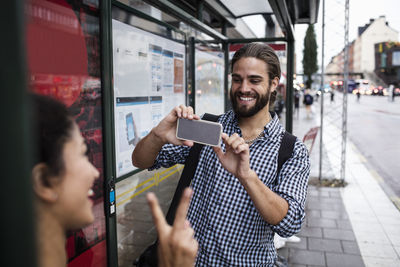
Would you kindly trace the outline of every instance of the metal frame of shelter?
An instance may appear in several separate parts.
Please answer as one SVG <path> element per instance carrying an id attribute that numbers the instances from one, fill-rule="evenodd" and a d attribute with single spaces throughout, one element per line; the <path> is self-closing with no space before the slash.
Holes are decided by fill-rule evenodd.
<path id="1" fill-rule="evenodd" d="M 229 74 L 229 45 L 232 44 L 256 42 L 287 42 L 287 62 L 286 105 L 286 130 L 292 133 L 293 113 L 293 85 L 294 63 L 294 48 L 295 42 L 292 23 L 285 1 L 271 0 L 269 2 L 280 26 L 285 35 L 285 37 L 228 39 L 226 35 L 228 23 L 223 23 L 221 33 L 215 30 L 202 22 L 201 13 L 204 1 L 199 1 L 198 10 L 198 14 L 199 20 L 167 0 L 145 0 L 148 4 L 176 18 L 197 30 L 206 34 L 214 39 L 210 43 L 220 43 L 225 54 L 225 77 Z M 112 30 L 111 24 L 113 7 L 117 7 L 133 13 L 137 16 L 176 30 L 173 26 L 169 25 L 150 16 L 134 9 L 116 0 L 110 0 L 108 1 L 101 1 L 102 51 L 102 83 L 105 89 L 104 97 L 104 128 L 106 136 L 113 136 L 113 129 L 114 121 L 113 116 L 112 69 Z M 107 216 L 107 242 L 108 266 L 118 266 L 118 261 L 116 226 L 116 220 L 115 216 Z M 105 153 L 112 156 L 106 157 L 105 172 L 106 182 L 106 187 L 139 171 L 134 171 L 121 178 L 116 179 L 113 161 L 115 158 L 112 138 L 105 138 Z M 198 41 L 193 37 L 189 37 L 187 41 L 189 48 L 189 56 L 188 60 L 190 68 L 189 73 L 191 80 L 190 86 L 192 93 L 196 91 L 194 79 L 195 71 L 195 47 L 196 43 L 205 41 Z M 224 81 L 225 110 L 227 108 L 228 102 L 228 80 L 225 78 Z M 193 93 L 188 96 L 188 104 L 195 107 L 195 94 Z"/>
<path id="2" fill-rule="evenodd" d="M 0 116 L 2 125 L 1 146 L 3 150 L 1 160 L 3 183 L 3 191 L 0 198 L 4 204 L 1 222 L 1 249 L 0 266 L 37 266 L 35 245 L 32 191 L 30 176 L 33 150 L 29 119 L 29 98 L 26 91 L 27 77 L 26 78 L 25 41 L 24 10 L 24 1 L 20 0 L 3 2 L 0 14 L 0 23 L 4 40 L 0 45 L 0 58 L 4 65 L 0 71 L 0 81 L 1 87 L 5 93 L 5 99 L 1 106 Z"/>

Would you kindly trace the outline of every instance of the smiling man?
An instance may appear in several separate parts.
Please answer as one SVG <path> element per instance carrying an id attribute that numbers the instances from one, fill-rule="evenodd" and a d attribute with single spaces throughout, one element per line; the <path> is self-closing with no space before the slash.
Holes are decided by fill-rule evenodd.
<path id="1" fill-rule="evenodd" d="M 285 131 L 279 122 L 277 115 L 269 112 L 269 108 L 274 102 L 281 72 L 279 60 L 272 48 L 265 44 L 257 43 L 250 43 L 238 50 L 232 58 L 232 84 L 230 95 L 233 109 L 220 116 L 219 121 L 223 126 L 222 143 L 220 147 L 203 146 L 192 184 L 194 192 L 187 217 L 195 231 L 195 236 L 199 244 L 199 249 L 196 262 L 196 266 L 274 266 L 276 254 L 273 242 L 274 232 L 283 237 L 287 237 L 299 232 L 305 215 L 304 210 L 310 166 L 307 149 L 301 141 L 296 139 L 291 157 L 287 159 L 278 174 L 278 156 L 281 143 Z M 171 166 L 177 163 L 184 163 L 189 153 L 192 142 L 179 140 L 175 138 L 176 122 L 179 117 L 190 119 L 200 119 L 193 112 L 192 108 L 181 105 L 170 112 L 136 147 L 132 155 L 133 164 L 138 167 L 152 169 Z"/>

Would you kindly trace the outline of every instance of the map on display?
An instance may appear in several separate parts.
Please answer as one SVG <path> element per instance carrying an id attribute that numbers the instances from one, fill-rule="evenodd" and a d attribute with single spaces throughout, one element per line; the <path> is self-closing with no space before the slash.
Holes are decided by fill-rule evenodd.
<path id="1" fill-rule="evenodd" d="M 115 140 L 116 170 L 117 178 L 136 169 L 131 162 L 131 154 L 137 142 L 147 134 L 166 115 L 176 106 L 180 104 L 185 104 L 185 45 L 154 34 L 116 20 L 112 20 L 113 46 L 114 107 L 115 123 Z"/>

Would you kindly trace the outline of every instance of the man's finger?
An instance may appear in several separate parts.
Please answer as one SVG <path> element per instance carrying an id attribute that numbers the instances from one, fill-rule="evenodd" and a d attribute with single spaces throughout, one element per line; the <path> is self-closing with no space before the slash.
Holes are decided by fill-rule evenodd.
<path id="1" fill-rule="evenodd" d="M 224 153 L 220 147 L 213 147 L 213 149 L 219 159 L 221 160 L 221 159 L 224 155 Z"/>
<path id="2" fill-rule="evenodd" d="M 160 232 L 162 232 L 165 228 L 167 225 L 167 223 L 164 217 L 164 215 L 158 203 L 157 197 L 156 197 L 154 193 L 151 192 L 147 194 L 147 200 L 150 207 L 153 219 L 153 221 L 155 225 L 159 236 L 160 236 Z"/>
<path id="3" fill-rule="evenodd" d="M 174 224 L 174 229 L 175 227 L 184 228 L 186 217 L 190 202 L 190 199 L 193 191 L 189 188 L 186 188 L 183 193 L 178 207 L 176 213 Z"/>

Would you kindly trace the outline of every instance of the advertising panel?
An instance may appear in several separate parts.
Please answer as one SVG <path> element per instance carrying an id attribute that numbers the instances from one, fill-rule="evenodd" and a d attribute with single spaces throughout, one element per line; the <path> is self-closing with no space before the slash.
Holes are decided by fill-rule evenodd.
<path id="1" fill-rule="evenodd" d="M 115 137 L 116 173 L 118 178 L 137 169 L 131 164 L 131 154 L 138 141 L 150 132 L 152 128 L 177 105 L 185 103 L 185 45 L 151 33 L 150 33 L 114 19 L 112 22 L 113 42 L 114 99 L 115 127 Z"/>
<path id="2" fill-rule="evenodd" d="M 105 267 L 107 263 L 106 238 L 106 227 L 104 209 L 104 171 L 102 104 L 101 70 L 100 51 L 100 11 L 97 1 L 41 0 L 26 1 L 25 11 L 27 16 L 26 35 L 27 61 L 29 73 L 29 84 L 30 90 L 36 93 L 50 96 L 64 103 L 68 108 L 78 125 L 87 145 L 89 161 L 96 167 L 100 174 L 93 187 L 94 195 L 93 202 L 94 223 L 84 228 L 68 232 L 66 246 L 68 261 L 68 267 L 84 266 L 93 267 Z"/>

